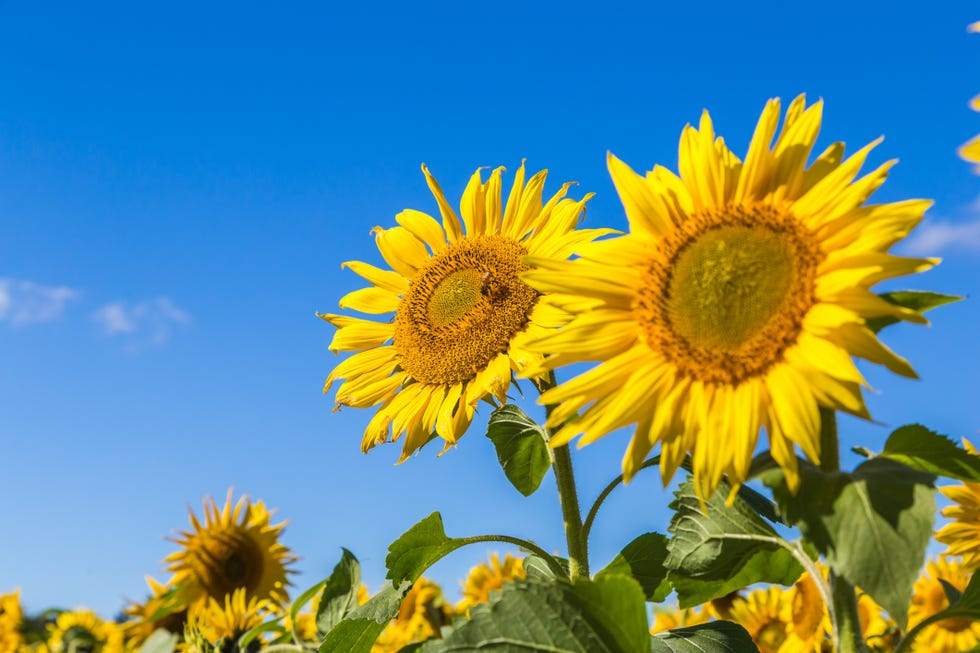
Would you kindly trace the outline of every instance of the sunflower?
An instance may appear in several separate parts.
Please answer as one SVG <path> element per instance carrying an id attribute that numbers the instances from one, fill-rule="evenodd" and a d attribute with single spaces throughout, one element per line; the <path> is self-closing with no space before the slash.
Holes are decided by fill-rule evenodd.
<path id="1" fill-rule="evenodd" d="M 965 160 L 976 164 L 980 164 L 980 136 L 976 136 L 959 148 L 959 155 Z M 980 111 L 980 95 L 973 97 L 969 104 L 974 111 Z M 980 32 L 980 21 L 968 25 L 968 31 L 976 33 Z M 977 165 L 976 170 L 980 174 L 980 165 Z"/>
<path id="2" fill-rule="evenodd" d="M 909 627 L 913 627 L 926 618 L 948 607 L 949 602 L 940 579 L 962 592 L 969 581 L 970 573 L 957 559 L 944 556 L 928 561 L 924 572 L 914 584 L 912 601 L 909 611 L 908 619 Z M 956 653 L 969 650 L 980 644 L 980 622 L 969 618 L 959 617 L 944 620 L 928 625 L 920 631 L 913 643 L 912 650 L 917 653 Z"/>
<path id="3" fill-rule="evenodd" d="M 412 587 L 402 600 L 398 616 L 387 625 L 371 649 L 372 653 L 393 653 L 412 643 L 417 643 L 438 637 L 442 626 L 448 624 L 454 613 L 451 607 L 445 602 L 441 588 L 435 583 L 422 577 Z"/>
<path id="4" fill-rule="evenodd" d="M 171 633 L 182 633 L 187 614 L 186 607 L 180 604 L 177 589 L 172 582 L 165 584 L 160 583 L 147 575 L 146 580 L 152 594 L 142 603 L 132 602 L 122 610 L 130 619 L 122 624 L 127 646 L 137 648 L 157 629 L 163 629 Z"/>
<path id="5" fill-rule="evenodd" d="M 58 615 L 54 623 L 48 625 L 48 646 L 53 653 L 123 653 L 123 629 L 116 623 L 104 621 L 88 610 L 65 611 Z"/>
<path id="6" fill-rule="evenodd" d="M 857 607 L 862 634 L 870 653 L 884 653 L 892 651 L 898 643 L 900 633 L 896 623 L 884 614 L 883 608 L 868 595 L 859 591 Z"/>
<path id="7" fill-rule="evenodd" d="M 510 582 L 527 577 L 523 564 L 523 560 L 506 554 L 502 563 L 497 554 L 491 554 L 489 564 L 485 562 L 472 568 L 463 584 L 463 599 L 456 607 L 457 611 L 462 612 L 475 604 L 489 602 L 490 591 L 499 591 L 502 587 L 504 582 Z"/>
<path id="8" fill-rule="evenodd" d="M 832 629 L 831 619 L 815 581 L 808 573 L 804 573 L 791 589 L 789 598 L 791 620 L 786 639 L 779 649 L 781 653 L 820 653 Z M 821 564 L 821 570 L 826 574 L 826 568 Z"/>
<path id="9" fill-rule="evenodd" d="M 174 577 L 172 583 L 179 588 L 181 600 L 185 605 L 209 596 L 220 601 L 237 589 L 243 588 L 249 598 L 286 600 L 287 574 L 293 572 L 287 567 L 297 559 L 279 539 L 287 522 L 272 525 L 270 521 L 271 514 L 261 501 L 254 503 L 244 496 L 232 505 L 232 490 L 229 490 L 225 504 L 222 509 L 210 496 L 204 500 L 205 522 L 201 523 L 191 510 L 190 517 L 193 531 L 180 532 L 180 537 L 172 539 L 183 548 L 165 558 Z"/>
<path id="10" fill-rule="evenodd" d="M 963 483 L 958 485 L 947 486 L 939 488 L 942 493 L 957 504 L 942 509 L 942 515 L 955 521 L 942 527 L 936 534 L 937 541 L 948 545 L 947 556 L 962 556 L 964 566 L 973 569 L 980 567 L 980 483 Z M 963 444 L 970 453 L 977 455 L 977 449 L 968 441 L 964 439 Z"/>
<path id="11" fill-rule="evenodd" d="M 747 597 L 736 599 L 731 607 L 731 619 L 746 629 L 759 649 L 761 653 L 778 653 L 792 631 L 792 615 L 791 594 L 776 587 L 752 591 Z"/>
<path id="12" fill-rule="evenodd" d="M 700 609 L 690 608 L 685 609 L 675 608 L 670 608 L 663 610 L 655 608 L 653 625 L 649 631 L 653 634 L 675 629 L 700 625 L 711 621 L 714 616 L 709 605 L 704 605 Z"/>
<path id="13" fill-rule="evenodd" d="M 525 182 L 525 170 L 522 162 L 505 205 L 502 201 L 502 168 L 495 169 L 484 183 L 479 169 L 473 174 L 461 198 L 462 223 L 425 165 L 421 167 L 442 216 L 442 225 L 429 215 L 409 208 L 396 216 L 399 227 L 373 230 L 380 253 L 393 270 L 384 270 L 356 260 L 342 264 L 373 284 L 342 297 L 339 306 L 371 314 L 395 313 L 393 318 L 376 321 L 331 314 L 317 315 L 338 328 L 329 349 L 359 352 L 340 363 L 326 379 L 325 394 L 338 379 L 346 379 L 337 390 L 335 405 L 365 408 L 381 404 L 362 437 L 362 451 L 405 435 L 400 463 L 436 436 L 453 446 L 467 429 L 479 399 L 505 401 L 513 373 L 538 360 L 522 346 L 525 339 L 542 335 L 560 316 L 556 310 L 539 302 L 540 294 L 521 280 L 520 274 L 529 268 L 523 261 L 528 254 L 566 259 L 581 245 L 612 230 L 575 230 L 590 194 L 578 202 L 564 197 L 570 184 L 566 184 L 544 204 L 541 199 L 547 170 L 540 171 Z"/>
<path id="14" fill-rule="evenodd" d="M 302 640 L 308 642 L 316 642 L 318 635 L 318 630 L 316 620 L 322 593 L 316 593 L 308 605 L 306 610 L 301 611 L 296 618 L 295 627 L 296 635 Z M 362 583 L 358 589 L 356 599 L 358 605 L 363 605 L 370 597 L 367 587 Z M 287 611 L 283 621 L 283 625 L 287 634 L 293 630 L 293 623 L 290 615 Z"/>
<path id="15" fill-rule="evenodd" d="M 819 461 L 820 406 L 868 418 L 860 386 L 867 385 L 850 357 L 859 356 L 914 379 L 911 366 L 880 343 L 865 321 L 882 315 L 927 324 L 921 313 L 888 303 L 868 289 L 878 281 L 931 268 L 938 260 L 901 258 L 886 253 L 920 221 L 930 202 L 917 200 L 879 205 L 863 204 L 884 180 L 892 162 L 854 180 L 875 142 L 842 161 L 844 145 L 835 142 L 806 167 L 821 122 L 822 102 L 807 107 L 802 95 L 790 104 L 778 140 L 772 145 L 780 113 L 780 101 L 772 99 L 764 109 L 743 163 L 715 135 L 708 112 L 703 112 L 698 130 L 687 125 L 680 141 L 679 176 L 658 165 L 643 178 L 610 153 L 607 163 L 630 222 L 630 234 L 581 247 L 581 258 L 570 262 L 531 256 L 528 263 L 539 268 L 522 276 L 539 291 L 582 300 L 563 304 L 574 316 L 568 324 L 528 343 L 536 351 L 556 354 L 545 361 L 546 368 L 584 361 L 599 361 L 600 365 L 541 395 L 541 404 L 561 404 L 551 414 L 547 426 L 560 427 L 552 442 L 558 446 L 581 434 L 580 447 L 620 427 L 637 424 L 622 465 L 627 479 L 633 475 L 656 443 L 661 442 L 661 472 L 666 483 L 690 451 L 698 494 L 708 497 L 726 473 L 736 487 L 745 477 L 762 428 L 766 429 L 773 458 L 784 469 L 789 486 L 795 490 L 799 481 L 794 443 L 813 461 Z"/>
<path id="16" fill-rule="evenodd" d="M 237 641 L 240 636 L 264 622 L 267 616 L 278 611 L 279 606 L 266 599 L 259 599 L 254 596 L 246 600 L 246 588 L 238 588 L 219 601 L 209 596 L 206 601 L 195 604 L 190 610 L 185 631 L 185 649 L 199 653 L 207 653 L 212 650 L 217 651 L 237 651 Z M 260 643 L 258 639 L 254 640 L 256 651 Z"/>
<path id="17" fill-rule="evenodd" d="M 20 602 L 20 591 L 16 590 L 7 594 L 0 594 L 0 653 L 14 653 L 23 643 L 23 635 L 21 631 L 21 625 L 23 618 L 23 614 Z"/>

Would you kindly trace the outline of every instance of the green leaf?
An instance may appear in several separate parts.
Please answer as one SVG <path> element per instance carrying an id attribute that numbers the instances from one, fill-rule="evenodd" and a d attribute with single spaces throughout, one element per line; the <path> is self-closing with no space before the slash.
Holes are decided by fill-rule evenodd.
<path id="1" fill-rule="evenodd" d="M 388 570 L 387 577 L 396 586 L 407 580 L 413 582 L 417 580 L 425 570 L 435 562 L 466 543 L 464 540 L 447 538 L 440 513 L 434 512 L 413 526 L 389 546 L 386 564 Z"/>
<path id="2" fill-rule="evenodd" d="M 922 291 L 898 291 L 882 293 L 878 296 L 892 304 L 917 311 L 922 313 L 939 306 L 962 300 L 964 297 L 947 295 Z M 868 319 L 866 323 L 869 329 L 876 333 L 886 327 L 901 321 L 897 318 L 889 316 Z"/>
<path id="3" fill-rule="evenodd" d="M 631 577 L 639 583 L 644 592 L 646 600 L 658 602 L 663 601 L 670 593 L 672 589 L 667 579 L 667 570 L 664 565 L 667 555 L 667 537 L 658 533 L 646 533 L 633 540 L 603 569 L 596 574 L 597 579 L 614 573 Z"/>
<path id="4" fill-rule="evenodd" d="M 273 620 L 258 625 L 242 634 L 238 640 L 238 649 L 241 651 L 246 651 L 251 643 L 262 634 L 269 632 L 277 632 L 277 637 L 285 634 L 285 629 L 282 623 L 282 617 L 278 617 Z"/>
<path id="5" fill-rule="evenodd" d="M 901 426 L 889 436 L 882 455 L 900 462 L 913 468 L 939 475 L 969 482 L 980 482 L 980 456 L 972 454 L 959 446 L 952 440 L 919 424 Z"/>
<path id="6" fill-rule="evenodd" d="M 619 575 L 611 575 L 594 581 L 581 580 L 574 583 L 527 580 L 505 584 L 496 602 L 471 607 L 469 620 L 460 621 L 455 629 L 444 633 L 444 639 L 428 641 L 421 649 L 422 653 L 444 653 L 479 650 L 506 653 L 635 653 L 648 650 L 649 637 L 645 603 L 642 590 L 633 579 Z"/>
<path id="7" fill-rule="evenodd" d="M 980 621 L 980 574 L 973 574 L 966 587 L 961 594 L 954 588 L 944 581 L 940 580 L 948 598 L 958 594 L 957 600 L 941 611 L 921 621 L 907 633 L 906 638 L 914 639 L 928 625 L 951 618 L 966 618 Z M 980 650 L 980 646 L 976 646 L 963 653 L 974 653 Z"/>
<path id="8" fill-rule="evenodd" d="M 355 556 L 347 549 L 343 547 L 341 559 L 334 568 L 330 577 L 325 581 L 316 616 L 317 631 L 321 637 L 332 630 L 344 617 L 347 613 L 357 607 L 357 597 L 361 579 L 360 566 Z"/>
<path id="9" fill-rule="evenodd" d="M 526 555 L 523 561 L 523 566 L 528 577 L 541 580 L 553 580 L 557 578 L 554 570 L 544 559 L 534 553 Z M 554 556 L 554 558 L 565 571 L 565 578 L 567 578 L 569 573 L 569 561 L 565 558 Z"/>
<path id="10" fill-rule="evenodd" d="M 404 582 L 397 587 L 387 586 L 363 605 L 359 606 L 351 611 L 327 633 L 319 647 L 320 653 L 370 653 L 372 646 L 387 624 L 398 615 L 402 599 L 411 587 L 412 582 Z"/>
<path id="11" fill-rule="evenodd" d="M 758 650 L 749 633 L 740 625 L 726 621 L 715 621 L 710 623 L 662 632 L 652 636 L 649 649 L 651 653 L 746 653 Z"/>
<path id="12" fill-rule="evenodd" d="M 512 404 L 507 404 L 493 411 L 489 419 L 487 435 L 494 444 L 501 467 L 512 484 L 522 495 L 528 496 L 537 490 L 551 463 L 544 430 L 526 415 L 520 407 Z"/>
<path id="13" fill-rule="evenodd" d="M 724 481 L 706 502 L 704 511 L 694 491 L 692 482 L 689 477 L 679 488 L 670 506 L 675 512 L 668 530 L 673 536 L 668 545 L 668 555 L 664 564 L 670 570 L 668 577 L 676 592 L 682 608 L 692 606 L 758 582 L 792 585 L 804 569 L 784 547 L 778 534 L 738 495 L 730 507 L 725 504 L 731 487 Z"/>
<path id="14" fill-rule="evenodd" d="M 801 479 L 799 493 L 794 496 L 788 491 L 780 470 L 772 471 L 763 478 L 772 487 L 783 514 L 790 523 L 800 528 L 804 535 L 827 560 L 828 565 L 852 584 L 862 589 L 883 606 L 904 630 L 914 582 L 924 561 L 926 547 L 931 536 L 935 509 L 933 482 L 936 476 L 912 468 L 885 457 L 876 457 L 861 464 L 851 473 L 826 473 L 803 461 L 799 462 Z"/>
<path id="15" fill-rule="evenodd" d="M 150 635 L 139 649 L 139 653 L 173 653 L 176 647 L 179 638 L 177 634 L 171 633 L 164 629 L 157 629 Z"/>

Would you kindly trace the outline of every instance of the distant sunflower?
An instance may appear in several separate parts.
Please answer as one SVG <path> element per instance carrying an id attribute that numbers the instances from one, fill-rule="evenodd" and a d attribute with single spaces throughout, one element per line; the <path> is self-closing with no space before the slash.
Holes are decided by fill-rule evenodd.
<path id="1" fill-rule="evenodd" d="M 462 612 L 476 604 L 489 602 L 490 591 L 499 591 L 505 582 L 512 582 L 516 579 L 522 579 L 526 577 L 526 572 L 523 565 L 523 560 L 506 554 L 502 563 L 498 554 L 491 554 L 489 564 L 485 562 L 479 564 L 471 569 L 463 584 L 463 600 L 456 606 L 456 610 Z"/>
<path id="2" fill-rule="evenodd" d="M 770 587 L 751 592 L 747 597 L 737 599 L 733 602 L 731 610 L 731 619 L 746 629 L 761 653 L 778 653 L 790 634 L 792 625 L 792 610 L 790 594 L 776 587 Z"/>
<path id="3" fill-rule="evenodd" d="M 883 608 L 868 595 L 863 592 L 858 592 L 858 612 L 862 635 L 868 648 L 871 653 L 884 653 L 892 651 L 898 643 L 900 633 L 896 623 L 884 614 Z"/>
<path id="4" fill-rule="evenodd" d="M 441 627 L 449 623 L 454 613 L 452 607 L 445 602 L 441 588 L 435 583 L 422 577 L 412 587 L 402 601 L 397 617 L 386 626 L 371 649 L 371 653 L 395 653 L 410 644 L 422 642 L 439 636 Z"/>
<path id="5" fill-rule="evenodd" d="M 239 588 L 224 597 L 222 602 L 211 597 L 191 607 L 186 628 L 188 635 L 185 640 L 192 643 L 203 640 L 214 646 L 216 650 L 226 650 L 237 651 L 237 644 L 233 644 L 242 635 L 265 621 L 266 617 L 278 611 L 278 606 L 266 599 L 259 599 L 254 596 L 247 600 L 245 588 Z"/>
<path id="6" fill-rule="evenodd" d="M 831 618 L 815 581 L 810 574 L 804 573 L 794 585 L 789 594 L 791 620 L 786 639 L 780 647 L 780 653 L 819 653 L 827 642 L 832 628 Z M 823 572 L 826 568 L 821 566 Z"/>
<path id="7" fill-rule="evenodd" d="M 442 216 L 442 225 L 426 213 L 409 209 L 397 214 L 398 228 L 374 228 L 377 246 L 392 270 L 384 270 L 356 260 L 342 264 L 373 284 L 342 297 L 340 307 L 372 314 L 395 314 L 393 319 L 369 320 L 330 314 L 317 314 L 338 328 L 329 349 L 359 352 L 339 364 L 327 377 L 324 393 L 339 379 L 347 379 L 337 390 L 336 405 L 365 408 L 381 404 L 365 430 L 362 451 L 405 435 L 401 461 L 435 437 L 441 437 L 448 447 L 455 444 L 468 427 L 478 401 L 490 397 L 504 403 L 513 373 L 540 358 L 527 352 L 522 343 L 529 337 L 538 337 L 556 322 L 556 310 L 539 303 L 539 294 L 519 277 L 528 267 L 523 261 L 527 254 L 565 259 L 579 246 L 611 230 L 575 230 L 590 194 L 578 202 L 565 198 L 568 183 L 546 203 L 541 203 L 546 171 L 537 172 L 526 184 L 524 164 L 518 169 L 507 203 L 502 202 L 501 168 L 495 169 L 484 183 L 478 169 L 463 192 L 461 206 L 462 223 L 425 165 L 421 167 Z"/>
<path id="8" fill-rule="evenodd" d="M 180 603 L 177 588 L 172 583 L 162 584 L 147 575 L 146 580 L 152 594 L 142 603 L 132 602 L 122 610 L 130 619 L 122 623 L 127 646 L 138 649 L 155 630 L 163 629 L 171 633 L 182 634 L 187 613 L 186 607 Z"/>
<path id="9" fill-rule="evenodd" d="M 287 567 L 297 559 L 279 539 L 287 522 L 271 525 L 270 514 L 262 501 L 254 503 L 242 496 L 233 506 L 231 489 L 222 509 L 210 496 L 204 500 L 205 522 L 201 523 L 191 510 L 190 517 L 193 531 L 181 532 L 180 537 L 172 539 L 183 548 L 165 558 L 174 574 L 173 584 L 179 587 L 182 601 L 187 604 L 208 597 L 221 601 L 237 589 L 243 588 L 248 598 L 267 599 L 283 602 L 286 598 L 287 574 L 293 572 Z"/>
<path id="10" fill-rule="evenodd" d="M 654 623 L 649 631 L 653 634 L 675 629 L 699 625 L 710 622 L 715 616 L 709 606 L 705 605 L 698 608 L 689 608 L 685 609 L 675 608 L 662 609 L 658 605 L 654 613 Z"/>
<path id="11" fill-rule="evenodd" d="M 23 643 L 23 635 L 21 631 L 21 626 L 23 619 L 23 614 L 20 602 L 20 591 L 16 590 L 7 594 L 0 594 L 0 653 L 15 653 Z"/>
<path id="12" fill-rule="evenodd" d="M 947 556 L 962 556 L 964 566 L 973 569 L 980 567 L 980 483 L 962 483 L 957 485 L 939 487 L 940 491 L 957 504 L 942 509 L 942 515 L 955 521 L 942 527 L 936 534 L 936 539 L 940 542 L 948 545 Z M 969 452 L 976 455 L 978 450 L 968 441 L 964 440 L 964 445 Z"/>
<path id="13" fill-rule="evenodd" d="M 547 426 L 560 428 L 551 442 L 562 445 L 581 433 L 580 447 L 626 425 L 637 425 L 623 462 L 624 476 L 631 477 L 657 442 L 661 442 L 661 472 L 666 483 L 690 451 L 697 490 L 702 497 L 710 495 L 726 473 L 735 486 L 745 479 L 762 427 L 767 431 L 771 452 L 794 491 L 799 481 L 794 443 L 814 462 L 820 459 L 820 406 L 868 418 L 860 386 L 866 384 L 850 357 L 859 356 L 907 377 L 916 377 L 911 366 L 880 343 L 865 321 L 881 315 L 926 324 L 920 313 L 888 303 L 868 289 L 879 281 L 929 269 L 937 260 L 894 257 L 886 252 L 918 223 L 930 202 L 918 200 L 879 205 L 863 204 L 884 181 L 892 161 L 860 179 L 855 179 L 875 141 L 842 162 L 844 145 L 836 142 L 805 167 L 821 123 L 822 102 L 806 108 L 802 95 L 791 103 L 774 146 L 781 103 L 773 99 L 765 106 L 743 164 L 715 134 L 708 112 L 703 112 L 699 128 L 685 127 L 680 143 L 679 176 L 658 165 L 643 178 L 610 153 L 607 163 L 630 222 L 629 235 L 581 247 L 581 258 L 570 262 L 530 256 L 528 264 L 539 268 L 522 276 L 542 293 L 580 297 L 580 304 L 564 304 L 576 316 L 566 325 L 529 343 L 538 352 L 554 354 L 545 367 L 597 360 L 602 364 L 543 394 L 540 403 L 561 404 L 551 414 Z"/>
<path id="14" fill-rule="evenodd" d="M 909 610 L 908 621 L 909 628 L 913 627 L 926 618 L 948 607 L 949 603 L 944 589 L 939 579 L 943 580 L 962 592 L 969 581 L 970 572 L 962 566 L 957 559 L 943 556 L 927 562 L 925 570 L 914 584 L 912 602 Z M 971 649 L 980 643 L 980 621 L 959 617 L 940 621 L 925 627 L 917 636 L 913 643 L 912 651 L 916 653 L 960 653 Z"/>
<path id="15" fill-rule="evenodd" d="M 959 155 L 965 160 L 977 164 L 976 171 L 980 174 L 980 136 L 976 136 L 959 148 Z M 980 111 L 980 95 L 976 95 L 969 103 L 971 108 L 975 111 Z M 968 31 L 976 33 L 980 31 L 980 21 L 968 25 Z"/>
<path id="16" fill-rule="evenodd" d="M 89 610 L 65 611 L 58 615 L 54 623 L 48 625 L 48 646 L 53 653 L 123 653 L 123 629 L 116 623 L 104 621 Z"/>

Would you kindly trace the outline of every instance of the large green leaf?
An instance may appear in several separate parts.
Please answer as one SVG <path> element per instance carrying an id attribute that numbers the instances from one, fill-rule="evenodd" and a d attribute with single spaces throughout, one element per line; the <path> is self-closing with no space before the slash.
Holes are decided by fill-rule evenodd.
<path id="1" fill-rule="evenodd" d="M 710 623 L 658 633 L 652 636 L 649 649 L 651 653 L 748 653 L 758 650 L 750 635 L 742 626 L 726 621 L 715 621 Z"/>
<path id="2" fill-rule="evenodd" d="M 770 485 L 787 521 L 795 525 L 826 559 L 831 568 L 849 582 L 865 591 L 889 612 L 901 628 L 905 627 L 913 584 L 923 563 L 936 509 L 932 484 L 936 477 L 884 457 L 877 457 L 863 463 L 851 473 L 828 473 L 800 460 L 801 487 L 795 496 L 790 493 L 779 470 L 768 472 L 763 478 Z"/>
<path id="3" fill-rule="evenodd" d="M 406 581 L 397 587 L 387 586 L 364 604 L 352 610 L 326 634 L 319 648 L 320 653 L 369 653 L 377 638 L 389 622 L 398 615 L 402 599 L 411 587 L 412 583 Z"/>
<path id="4" fill-rule="evenodd" d="M 494 603 L 471 607 L 469 620 L 459 620 L 455 629 L 444 633 L 445 639 L 428 641 L 421 649 L 422 653 L 444 653 L 476 650 L 498 653 L 641 653 L 648 650 L 649 633 L 643 592 L 635 580 L 621 575 L 612 575 L 593 581 L 581 580 L 574 583 L 527 580 L 505 585 Z"/>
<path id="5" fill-rule="evenodd" d="M 901 291 L 881 293 L 879 296 L 890 303 L 922 313 L 939 306 L 962 300 L 964 297 L 946 295 L 923 291 L 908 291 Z M 866 323 L 869 328 L 876 333 L 886 327 L 901 321 L 894 317 L 886 316 L 868 319 Z"/>
<path id="6" fill-rule="evenodd" d="M 667 555 L 667 537 L 658 533 L 646 533 L 633 540 L 604 568 L 596 574 L 596 579 L 613 574 L 619 574 L 629 576 L 636 580 L 643 590 L 647 601 L 662 602 L 672 590 L 667 578 L 667 570 L 664 565 Z"/>
<path id="7" fill-rule="evenodd" d="M 321 637 L 332 630 L 349 612 L 358 606 L 357 597 L 361 579 L 361 573 L 359 564 L 355 556 L 344 547 L 341 559 L 334 568 L 331 575 L 325 582 L 316 614 L 316 622 L 317 630 Z"/>
<path id="8" fill-rule="evenodd" d="M 705 503 L 704 510 L 694 491 L 692 480 L 688 478 L 679 488 L 670 506 L 675 512 L 668 530 L 673 536 L 668 545 L 668 555 L 664 564 L 670 570 L 668 577 L 677 593 L 681 607 L 688 607 L 758 582 L 792 585 L 803 571 L 802 566 L 793 558 L 793 554 L 781 545 L 781 539 L 772 527 L 748 504 L 737 495 L 730 508 L 725 502 L 731 488 L 724 482 Z"/>
<path id="9" fill-rule="evenodd" d="M 980 456 L 973 454 L 958 446 L 954 441 L 919 424 L 901 426 L 889 436 L 882 454 L 916 469 L 943 476 L 971 482 L 980 482 Z"/>
<path id="10" fill-rule="evenodd" d="M 388 571 L 387 577 L 396 586 L 406 580 L 413 582 L 417 580 L 425 570 L 435 562 L 466 543 L 464 540 L 450 538 L 446 535 L 441 516 L 438 512 L 434 512 L 413 526 L 389 546 L 386 564 Z"/>
<path id="11" fill-rule="evenodd" d="M 514 487 L 526 497 L 536 491 L 551 464 L 544 430 L 529 417 L 525 413 L 519 406 L 507 404 L 493 411 L 489 419 L 487 435 L 494 444 L 501 467 Z"/>

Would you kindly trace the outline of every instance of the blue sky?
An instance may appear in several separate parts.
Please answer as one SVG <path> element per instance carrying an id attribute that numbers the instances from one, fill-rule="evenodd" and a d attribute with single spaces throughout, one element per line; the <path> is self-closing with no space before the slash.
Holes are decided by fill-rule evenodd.
<path id="1" fill-rule="evenodd" d="M 551 192 L 564 180 L 579 180 L 575 195 L 594 190 L 586 225 L 625 228 L 623 211 L 604 167 L 608 149 L 639 170 L 660 163 L 676 169 L 679 130 L 708 107 L 728 145 L 742 155 L 765 99 L 806 94 L 826 100 L 821 145 L 844 139 L 852 150 L 885 134 L 870 163 L 901 159 L 875 200 L 933 197 L 937 203 L 907 251 L 943 256 L 939 269 L 894 285 L 976 296 L 980 280 L 980 181 L 954 151 L 980 128 L 966 102 L 980 90 L 980 37 L 965 30 L 980 15 L 970 3 L 853 3 L 526 3 L 394 5 L 373 2 L 336 10 L 330 3 L 34 3 L 0 0 L 0 468 L 6 490 L 0 539 L 0 593 L 20 586 L 28 609 L 86 605 L 110 616 L 127 597 L 142 598 L 145 573 L 163 577 L 159 560 L 175 547 L 163 537 L 187 525 L 186 507 L 232 487 L 264 500 L 290 521 L 284 541 L 300 555 L 298 586 L 310 585 L 329 571 L 345 545 L 360 558 L 372 591 L 383 582 L 386 545 L 417 520 L 439 509 L 452 536 L 505 531 L 562 549 L 561 521 L 551 478 L 528 500 L 507 485 L 479 420 L 457 449 L 436 460 L 434 448 L 396 468 L 398 445 L 360 454 L 360 435 L 371 411 L 331 412 L 332 398 L 321 395 L 322 381 L 339 359 L 326 349 L 333 329 L 313 316 L 362 284 L 339 264 L 349 258 L 380 262 L 369 233 L 405 207 L 436 211 L 418 167 L 424 160 L 454 199 L 476 166 L 548 168 Z M 918 421 L 956 437 L 978 435 L 979 309 L 975 298 L 935 312 L 932 327 L 894 326 L 884 339 L 914 363 L 923 380 L 913 383 L 863 365 L 876 392 L 868 397 L 873 415 L 886 426 Z M 636 534 L 665 527 L 667 496 L 653 473 L 615 494 L 597 523 L 592 543 L 594 564 L 601 565 Z M 628 434 L 615 434 L 575 455 L 585 503 L 617 472 Z M 456 553 L 431 571 L 454 598 L 457 580 L 486 553 L 476 548 Z M 889 428 L 846 420 L 842 444 L 880 448 Z"/>

